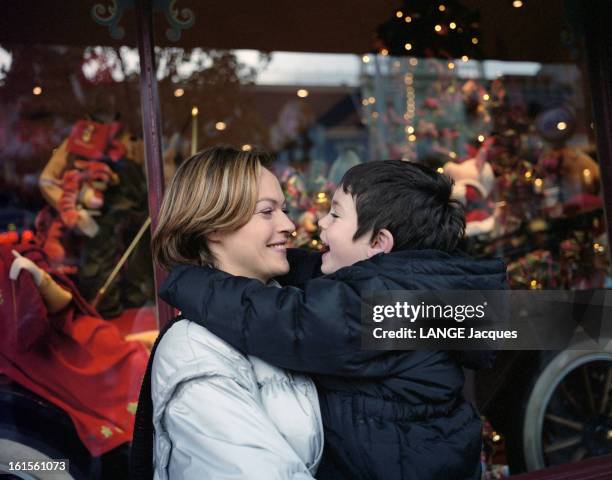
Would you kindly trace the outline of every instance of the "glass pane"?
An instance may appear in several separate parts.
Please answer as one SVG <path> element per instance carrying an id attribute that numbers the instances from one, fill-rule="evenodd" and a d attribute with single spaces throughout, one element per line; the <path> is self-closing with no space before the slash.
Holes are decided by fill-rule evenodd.
<path id="1" fill-rule="evenodd" d="M 388 17 L 378 29 L 375 51 L 347 54 L 283 52 L 283 38 L 261 40 L 275 45 L 274 51 L 193 49 L 187 40 L 180 50 L 159 49 L 158 55 L 165 70 L 159 75 L 166 142 L 177 147 L 177 163 L 203 147 L 227 143 L 243 148 L 262 148 L 275 154 L 274 171 L 281 181 L 296 228 L 293 246 L 321 250 L 317 220 L 329 210 L 330 198 L 342 176 L 353 164 L 384 159 L 401 159 L 425 164 L 455 179 L 454 195 L 465 205 L 467 226 L 462 248 L 474 256 L 498 255 L 508 263 L 508 281 L 512 289 L 579 289 L 606 288 L 612 285 L 600 169 L 591 108 L 592 97 L 586 74 L 586 55 L 576 13 L 571 2 L 548 1 L 540 10 L 533 2 L 405 2 L 401 8 L 389 9 Z M 591 388 L 595 403 L 608 401 L 609 363 L 598 363 L 587 356 L 564 362 L 557 352 L 502 352 L 494 369 L 477 374 L 476 400 L 490 419 L 483 432 L 486 468 L 498 474 L 537 469 L 612 452 L 612 443 L 594 435 L 574 443 L 572 427 L 590 429 L 598 421 L 591 412 L 587 392 L 576 393 L 579 378 Z M 551 401 L 531 395 L 537 381 Z M 556 360 L 563 366 L 544 377 L 541 371 Z M 538 439 L 534 448 L 523 441 L 524 435 Z M 574 395 L 575 405 L 570 409 L 564 396 Z M 585 378 L 576 368 L 585 361 Z M 511 28 L 519 22 L 525 28 Z"/>
<path id="2" fill-rule="evenodd" d="M 290 35 L 280 24 L 274 35 L 252 40 L 274 47 L 266 51 L 198 48 L 198 32 L 209 34 L 206 11 L 191 3 L 197 22 L 174 47 L 156 48 L 163 127 L 164 171 L 167 180 L 182 160 L 206 146 L 228 143 L 243 149 L 262 148 L 275 154 L 274 171 L 281 181 L 296 228 L 293 246 L 321 250 L 317 220 L 329 210 L 330 198 L 342 176 L 353 164 L 390 158 L 420 162 L 455 178 L 455 195 L 465 205 L 468 224 L 463 248 L 474 256 L 499 255 L 508 263 L 509 283 L 515 289 L 586 289 L 612 286 L 599 161 L 590 106 L 593 101 L 585 71 L 585 50 L 569 2 L 553 1 L 538 9 L 532 1 L 407 2 L 404 9 L 390 8 L 372 51 L 355 54 L 292 53 L 284 51 Z M 39 456 L 70 459 L 72 475 L 85 478 L 121 477 L 127 470 L 127 450 L 140 383 L 156 329 L 140 111 L 139 61 L 134 41 L 91 41 L 80 38 L 69 45 L 31 41 L 24 39 L 0 44 L 0 265 L 0 321 L 5 334 L 0 344 L 0 452 L 9 446 L 29 460 Z M 500 354 L 495 369 L 478 373 L 477 401 L 490 420 L 483 433 L 487 470 L 514 473 L 611 453 L 608 387 L 612 379 L 609 350 L 592 355 L 528 352 Z M 93 26 L 89 12 L 73 10 L 69 15 Z M 163 38 L 166 18 L 156 12 L 157 38 Z M 133 32 L 134 18 L 131 12 L 121 22 L 128 32 Z M 105 28 L 94 26 L 90 37 L 99 39 Z M 234 40 L 226 33 L 219 33 L 218 45 Z M 312 50 L 323 48 L 315 30 Z M 551 23 L 529 21 L 544 16 Z"/>
<path id="3" fill-rule="evenodd" d="M 129 447 L 139 391 L 149 354 L 148 349 L 156 334 L 156 324 L 143 144 L 141 130 L 139 86 L 137 57 L 124 55 L 128 47 L 75 46 L 28 43 L 25 39 L 21 44 L 0 44 L 0 163 L 2 167 L 0 195 L 0 321 L 3 333 L 0 352 L 1 450 L 11 455 L 0 462 L 3 469 L 9 460 L 68 459 L 74 478 L 126 478 Z"/>
<path id="4" fill-rule="evenodd" d="M 398 58 L 372 55 L 363 57 L 362 116 L 369 133 L 371 158 L 401 158 L 425 164 L 452 177 L 456 181 L 455 194 L 466 207 L 466 249 L 475 254 L 496 254 L 508 260 L 510 287 L 540 289 L 563 288 L 578 289 L 603 287 L 608 266 L 600 180 L 593 130 L 582 72 L 575 65 L 550 65 L 527 63 Z"/>

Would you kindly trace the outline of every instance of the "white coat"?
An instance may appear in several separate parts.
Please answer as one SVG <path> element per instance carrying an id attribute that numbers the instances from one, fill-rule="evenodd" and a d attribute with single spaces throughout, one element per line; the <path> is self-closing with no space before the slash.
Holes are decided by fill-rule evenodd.
<path id="1" fill-rule="evenodd" d="M 290 373 L 270 365 L 255 357 L 246 357 L 202 326 L 182 319 L 169 329 L 160 342 L 153 361 L 152 379 L 153 422 L 155 431 L 154 454 L 155 480 L 195 479 L 200 480 L 259 479 L 263 480 L 308 479 L 313 477 L 321 458 L 323 447 L 323 432 L 318 398 L 315 386 L 309 377 L 295 373 Z"/>

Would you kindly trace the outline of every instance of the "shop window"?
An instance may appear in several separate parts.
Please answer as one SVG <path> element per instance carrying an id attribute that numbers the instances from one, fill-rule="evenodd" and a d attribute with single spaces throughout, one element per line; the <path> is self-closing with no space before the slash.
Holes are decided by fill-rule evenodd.
<path id="1" fill-rule="evenodd" d="M 76 478 L 118 478 L 127 471 L 128 453 L 140 386 L 157 329 L 148 219 L 148 197 L 141 127 L 138 77 L 130 58 L 121 48 L 85 47 L 23 43 L 0 45 L 0 267 L 0 321 L 3 332 L 0 351 L 0 463 L 5 467 L 18 460 L 69 459 L 71 474 Z"/>

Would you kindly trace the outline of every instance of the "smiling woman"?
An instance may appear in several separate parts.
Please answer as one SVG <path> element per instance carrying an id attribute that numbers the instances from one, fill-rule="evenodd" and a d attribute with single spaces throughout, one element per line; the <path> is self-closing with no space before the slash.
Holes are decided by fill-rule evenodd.
<path id="1" fill-rule="evenodd" d="M 285 199 L 277 178 L 261 164 L 267 161 L 266 155 L 255 151 L 241 151 L 228 147 L 214 147 L 198 153 L 185 162 L 177 171 L 169 186 L 167 195 L 161 207 L 159 224 L 152 240 L 153 252 L 159 264 L 168 269 L 177 264 L 209 265 L 232 274 L 258 279 L 265 283 L 273 277 L 287 273 L 290 267 L 286 259 L 286 242 L 295 226 L 285 213 Z"/>
<path id="2" fill-rule="evenodd" d="M 277 179 L 267 168 L 260 168 L 258 198 L 255 205 L 255 213 L 244 226 L 232 231 L 222 231 L 214 232 L 209 235 L 209 248 L 217 260 L 216 267 L 233 275 L 256 278 L 265 283 L 275 276 L 286 274 L 289 270 L 289 265 L 286 258 L 286 246 L 288 238 L 295 227 L 285 212 L 285 203 L 284 196 Z"/>
<path id="3" fill-rule="evenodd" d="M 312 478 L 320 461 L 323 447 L 323 437 L 317 393 L 312 381 L 304 375 L 290 374 L 255 357 L 247 357 L 198 324 L 180 318 L 163 331 L 152 352 L 139 402 L 133 450 L 133 478 L 151 478 L 154 467 L 156 478 L 225 478 L 229 472 L 238 478 L 252 478 L 252 472 L 257 472 L 258 478 L 303 479 Z M 213 147 L 192 156 L 179 167 L 167 190 L 161 207 L 159 223 L 153 237 L 154 259 L 165 268 L 175 267 L 163 288 L 171 290 L 177 272 L 189 265 L 210 266 L 234 275 L 258 280 L 274 288 L 279 285 L 269 280 L 290 271 L 286 255 L 286 243 L 295 226 L 285 213 L 284 195 L 276 177 L 262 165 L 267 159 L 263 153 L 239 150 L 229 147 Z M 228 322 L 243 320 L 228 318 Z"/>
<path id="4" fill-rule="evenodd" d="M 211 148 L 198 153 L 184 162 L 172 178 L 160 210 L 158 225 L 152 239 L 153 254 L 159 265 L 166 269 L 178 264 L 211 265 L 215 263 L 215 255 L 211 248 L 209 235 L 236 230 L 244 226 L 253 215 L 258 195 L 258 183 L 263 155 L 252 152 L 237 151 L 231 148 Z"/>

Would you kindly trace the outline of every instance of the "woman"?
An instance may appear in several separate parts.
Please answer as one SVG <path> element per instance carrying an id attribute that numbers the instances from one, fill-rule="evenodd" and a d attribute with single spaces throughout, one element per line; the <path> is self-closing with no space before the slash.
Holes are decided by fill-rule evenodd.
<path id="1" fill-rule="evenodd" d="M 150 372 L 145 378 L 141 395 L 133 452 L 133 471 L 137 476 L 150 477 L 146 447 L 151 421 L 146 406 L 152 400 L 152 423 L 154 427 L 153 462 L 155 479 L 226 478 L 297 479 L 312 478 L 322 455 L 323 437 L 317 392 L 312 381 L 306 376 L 288 373 L 253 357 L 247 357 L 202 327 L 185 319 L 178 319 L 161 337 L 153 351 Z M 183 264 L 210 265 L 228 273 L 258 280 L 272 288 L 279 286 L 270 280 L 289 271 L 286 255 L 286 242 L 295 227 L 284 212 L 284 196 L 277 179 L 262 164 L 264 158 L 261 154 L 220 147 L 203 151 L 184 162 L 177 171 L 163 200 L 158 224 L 152 243 L 155 260 L 166 269 Z M 230 323 L 244 320 L 227 318 Z"/>

